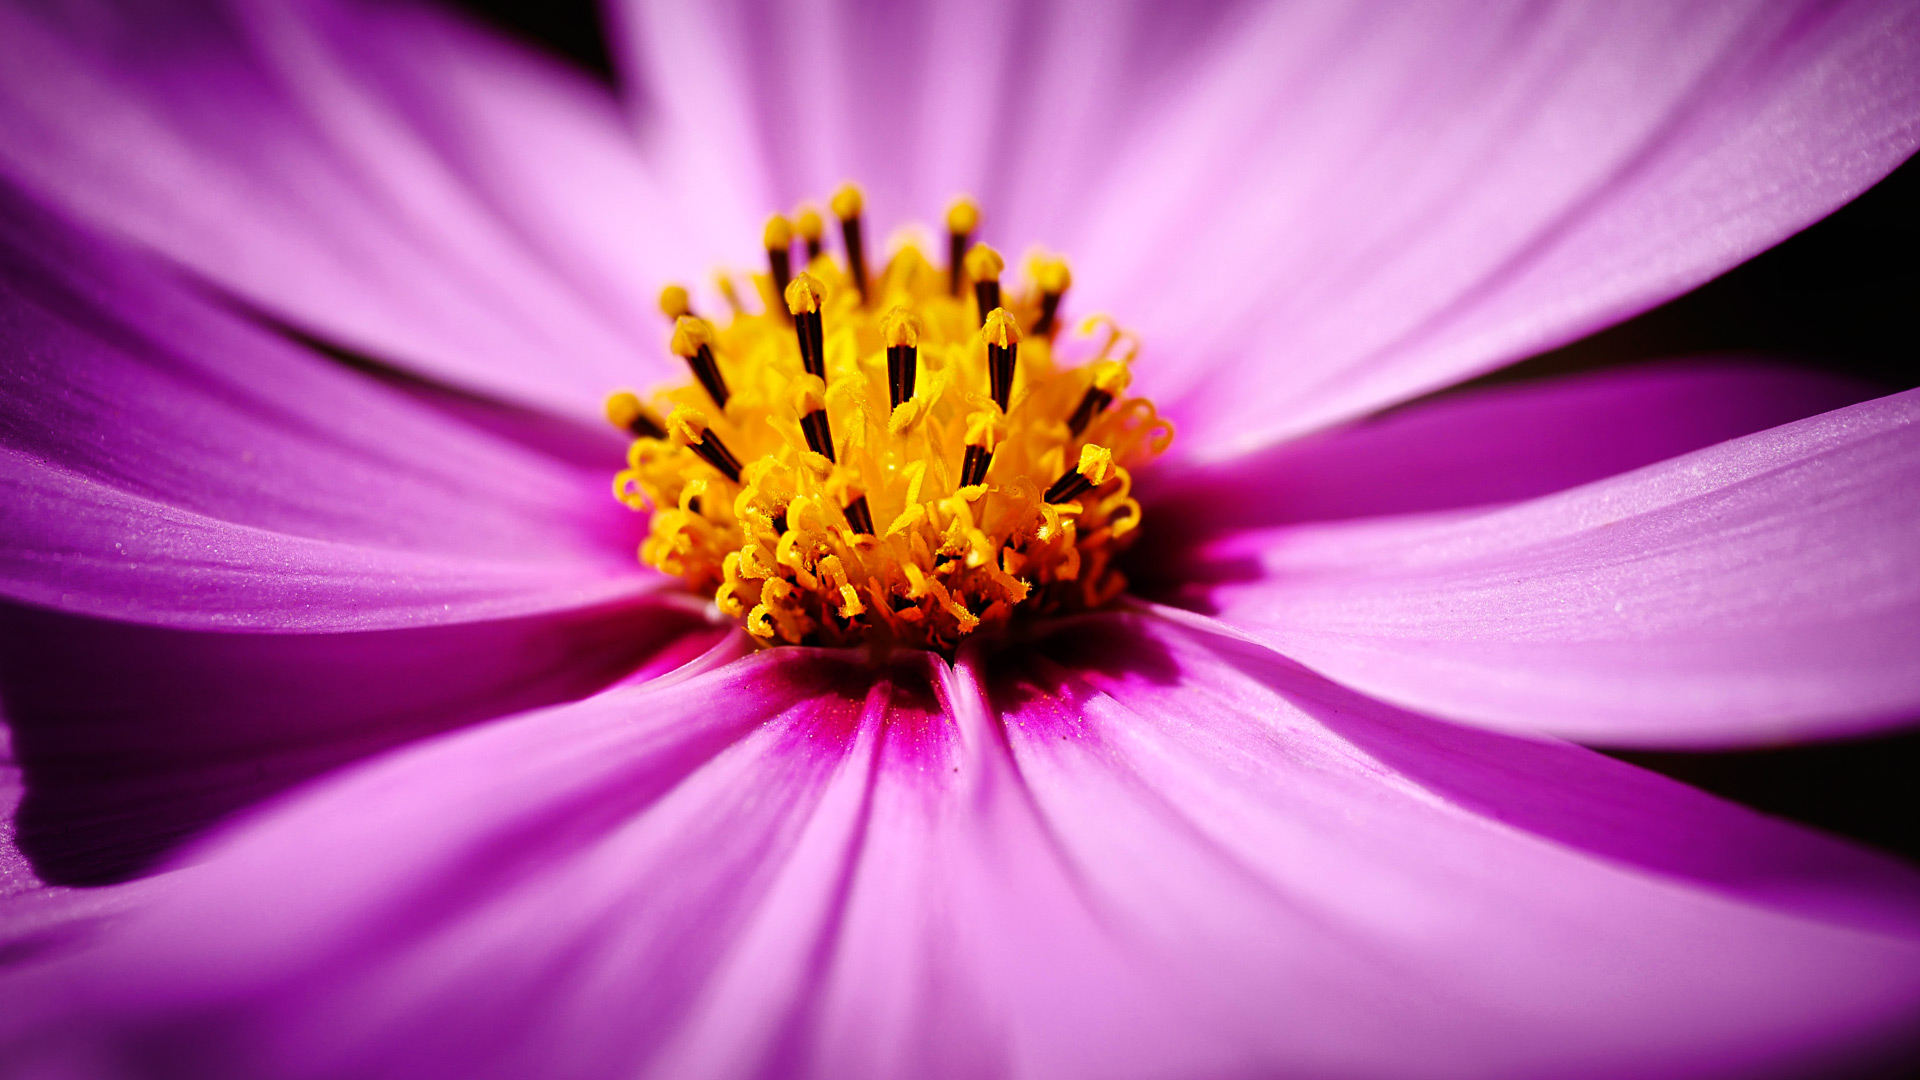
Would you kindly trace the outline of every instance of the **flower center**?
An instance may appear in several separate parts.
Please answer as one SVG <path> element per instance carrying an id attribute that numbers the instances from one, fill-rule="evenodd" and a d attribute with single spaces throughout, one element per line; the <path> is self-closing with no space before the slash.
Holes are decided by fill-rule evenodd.
<path id="1" fill-rule="evenodd" d="M 794 225 L 776 215 L 765 230 L 769 272 L 752 276 L 765 310 L 749 314 L 728 277 L 719 281 L 732 313 L 723 327 L 695 316 L 679 286 L 664 290 L 661 307 L 676 320 L 670 347 L 692 368 L 691 382 L 654 392 L 650 405 L 628 391 L 609 398 L 608 417 L 636 437 L 614 486 L 617 498 L 653 515 L 640 559 L 714 597 L 717 607 L 767 644 L 843 645 L 886 642 L 949 651 L 965 636 L 1026 617 L 1102 606 L 1126 588 L 1113 560 L 1141 523 L 1128 471 L 1164 451 L 1174 434 L 1149 401 L 1124 396 L 1137 344 L 1104 315 L 1089 319 L 1072 340 L 1060 341 L 1059 308 L 1071 279 L 1063 260 L 1035 255 L 1024 287 L 1001 292 L 1002 257 L 972 240 L 979 214 L 963 199 L 948 214 L 947 268 L 937 269 L 911 237 L 873 274 L 866 263 L 859 191 L 848 185 L 830 201 L 844 240 L 844 260 L 821 253 L 819 214 L 803 209 L 796 224 L 806 247 L 805 270 L 793 273 Z"/>

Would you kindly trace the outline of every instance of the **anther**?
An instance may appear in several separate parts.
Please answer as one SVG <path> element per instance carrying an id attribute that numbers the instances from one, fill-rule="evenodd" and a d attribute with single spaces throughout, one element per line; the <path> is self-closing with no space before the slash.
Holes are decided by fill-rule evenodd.
<path id="1" fill-rule="evenodd" d="M 967 254 L 964 261 L 967 276 L 973 281 L 980 324 L 984 326 L 989 313 L 1001 306 L 999 277 L 1004 268 L 1004 261 L 996 250 L 984 244 L 975 244 Z"/>
<path id="2" fill-rule="evenodd" d="M 1065 473 L 1048 488 L 1042 499 L 1048 504 L 1063 504 L 1071 502 L 1080 495 L 1105 482 L 1111 477 L 1113 470 L 1111 451 L 1099 446 L 1090 444 L 1082 448 L 1078 465 Z"/>
<path id="3" fill-rule="evenodd" d="M 1069 503 L 1114 477 L 1114 453 L 1104 446 L 1081 446 L 1081 458 L 1079 464 L 1062 474 L 1041 498 L 1051 503 Z"/>
<path id="4" fill-rule="evenodd" d="M 796 230 L 804 241 L 809 264 L 822 255 L 822 220 L 817 210 L 810 204 L 803 204 L 798 211 L 794 222 Z"/>
<path id="5" fill-rule="evenodd" d="M 1071 286 L 1071 275 L 1065 259 L 1052 258 L 1036 260 L 1033 269 L 1034 278 L 1041 291 L 1041 312 L 1031 332 L 1037 336 L 1051 335 L 1055 328 L 1058 309 L 1064 292 Z"/>
<path id="6" fill-rule="evenodd" d="M 861 494 L 851 499 L 843 509 L 850 528 L 857 533 L 871 536 L 875 532 L 866 496 Z"/>
<path id="7" fill-rule="evenodd" d="M 1092 380 L 1089 386 L 1069 421 L 1069 430 L 1076 437 L 1083 433 L 1094 417 L 1105 410 L 1113 401 L 1114 395 L 1124 390 L 1131 378 L 1125 364 L 1117 361 L 1103 361 L 1094 366 Z"/>
<path id="8" fill-rule="evenodd" d="M 689 295 L 685 288 L 676 284 L 669 284 L 662 289 L 659 299 L 659 308 L 669 320 L 676 320 L 683 316 L 694 315 L 690 306 Z"/>
<path id="9" fill-rule="evenodd" d="M 670 347 L 674 353 L 686 359 L 694 374 L 716 405 L 724 409 L 729 396 L 728 390 L 711 349 L 711 330 L 704 321 L 690 316 L 682 316 L 677 319 Z"/>
<path id="10" fill-rule="evenodd" d="M 824 291 L 819 282 L 808 273 L 803 272 L 784 288 L 785 302 L 795 328 L 796 338 L 803 366 L 807 373 L 824 379 L 826 372 L 824 360 L 823 329 L 821 306 Z"/>
<path id="11" fill-rule="evenodd" d="M 851 277 L 863 303 L 867 298 L 867 277 L 861 221 L 863 198 L 859 189 L 851 184 L 845 184 L 835 192 L 830 201 L 832 210 L 841 222 L 843 239 Z"/>
<path id="12" fill-rule="evenodd" d="M 764 245 L 767 252 L 774 294 L 776 298 L 784 295 L 792 276 L 790 253 L 793 229 L 784 216 L 776 214 L 769 219 L 764 231 Z"/>
<path id="13" fill-rule="evenodd" d="M 705 415 L 698 410 L 685 406 L 678 406 L 668 417 L 667 428 L 674 441 L 686 446 L 732 482 L 739 483 L 741 466 L 738 460 L 708 426 Z"/>
<path id="14" fill-rule="evenodd" d="M 895 306 L 881 319 L 881 327 L 886 343 L 891 406 L 895 409 L 914 396 L 917 373 L 919 336 L 925 326 L 917 316 L 903 308 Z"/>
<path id="15" fill-rule="evenodd" d="M 1004 308 L 994 308 L 986 318 L 983 333 L 986 342 L 990 391 L 994 401 L 1004 414 L 1009 405 L 1021 335 L 1015 320 Z"/>
<path id="16" fill-rule="evenodd" d="M 810 449 L 832 461 L 837 461 L 828 417 L 824 403 L 824 383 L 816 377 L 802 379 L 794 395 L 794 402 L 803 434 Z"/>
<path id="17" fill-rule="evenodd" d="M 947 213 L 949 278 L 949 294 L 956 297 L 960 296 L 964 272 L 964 258 L 979 221 L 979 210 L 971 200 L 962 196 L 952 204 Z"/>
<path id="18" fill-rule="evenodd" d="M 666 430 L 655 414 L 645 408 L 637 396 L 629 392 L 621 391 L 610 396 L 606 404 L 607 416 L 614 426 L 637 437 L 661 439 L 666 437 Z"/>
<path id="19" fill-rule="evenodd" d="M 969 421 L 959 486 L 964 488 L 983 484 L 991 464 L 997 433 L 994 426 L 994 417 L 988 413 L 976 413 Z"/>

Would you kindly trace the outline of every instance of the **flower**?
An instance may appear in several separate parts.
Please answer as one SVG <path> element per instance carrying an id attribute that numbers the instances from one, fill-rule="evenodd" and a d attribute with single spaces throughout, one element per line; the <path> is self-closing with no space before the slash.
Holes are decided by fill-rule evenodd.
<path id="1" fill-rule="evenodd" d="M 1920 1009 L 1920 877 L 1908 866 L 1755 814 L 1559 740 L 1701 745 L 1859 730 L 1908 718 L 1919 698 L 1914 394 L 1857 402 L 1835 383 L 1729 361 L 1444 398 L 1358 425 L 1333 426 L 1574 336 L 1685 289 L 1816 218 L 1890 170 L 1920 142 L 1920 16 L 1900 4 L 1665 7 L 909 10 L 843 23 L 785 10 L 620 9 L 635 82 L 631 118 L 579 81 L 433 10 L 310 3 L 0 10 L 0 465 L 5 474 L 0 691 L 25 783 L 5 909 L 4 1059 L 13 1073 L 257 1075 L 1656 1075 L 1828 1069 L 1896 1046 Z M 850 173 L 867 177 L 876 222 L 975 190 L 989 229 L 1074 251 L 1074 303 L 1121 313 L 1147 344 L 1136 371 L 1182 432 L 1140 493 L 1157 596 L 1034 627 L 1015 649 L 968 641 L 953 657 L 756 647 L 632 561 L 638 523 L 604 494 L 620 452 L 590 415 L 613 386 L 669 372 L 651 302 L 665 280 L 740 257 L 763 218 Z M 104 889 L 44 885 L 125 876 L 156 848 L 242 806 L 248 811 L 157 873 Z"/>

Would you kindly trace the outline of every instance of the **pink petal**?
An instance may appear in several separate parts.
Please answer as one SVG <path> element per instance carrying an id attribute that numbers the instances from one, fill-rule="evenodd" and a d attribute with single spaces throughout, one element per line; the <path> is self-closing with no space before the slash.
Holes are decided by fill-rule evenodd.
<path id="1" fill-rule="evenodd" d="M 1620 745 L 1738 745 L 1874 729 L 1920 714 L 1920 501 L 1913 496 L 1920 469 L 1920 392 L 1909 392 L 1828 413 L 1509 509 L 1337 524 L 1254 529 L 1207 546 L 1187 569 L 1213 583 L 1194 599 L 1228 626 L 1349 686 L 1428 712 L 1497 727 Z"/>
<path id="2" fill-rule="evenodd" d="M 915 659 L 877 673 L 852 656 L 778 649 L 415 747 L 340 777 L 253 820 L 174 875 L 174 887 L 100 935 L 95 949 L 15 974 L 1 989 L 12 1058 L 88 1076 L 165 1065 L 206 1075 L 1240 1075 L 1652 1075 L 1750 1072 L 1757 1064 L 1823 1064 L 1896 1035 L 1920 1007 L 1920 878 L 1907 869 L 1582 750 L 1454 728 L 1380 706 L 1260 653 L 1142 619 L 1096 618 L 948 680 Z"/>
<path id="3" fill-rule="evenodd" d="M 664 277 L 688 272 L 677 260 L 711 258 L 708 249 L 684 241 L 608 94 L 572 73 L 415 5 L 236 3 L 94 8 L 13 7 L 0 14 L 0 165 L 41 194 L 88 220 L 135 238 L 266 311 L 328 339 L 466 386 L 573 415 L 594 416 L 610 386 L 667 373 L 654 297 Z"/>
<path id="4" fill-rule="evenodd" d="M 812 6 L 620 4 L 642 119 L 671 157 L 716 178 L 740 223 L 851 176 L 868 182 L 878 228 L 935 219 L 951 192 L 969 189 L 986 202 L 988 238 L 1018 251 L 1038 241 L 1075 256 L 1074 311 L 1109 311 L 1145 337 L 1140 383 L 1183 423 L 1176 454 L 1212 460 L 1379 408 L 1577 337 L 1686 291 L 1829 213 L 1920 147 L 1920 14 L 1899 3 L 1747 2 L 1706 8 L 1647 5 L 936 5 L 878 12 L 830 2 Z"/>
<path id="5" fill-rule="evenodd" d="M 1145 542 L 1182 549 L 1234 529 L 1483 506 L 1541 496 L 1877 396 L 1873 386 L 1842 377 L 1748 357 L 1705 357 L 1647 363 L 1451 393 L 1214 466 L 1173 465 L 1145 470 L 1135 480 L 1151 527 Z"/>
<path id="6" fill-rule="evenodd" d="M 590 431 L 598 460 L 576 465 L 501 439 L 293 346 L 210 305 L 122 253 L 59 228 L 11 194 L 0 193 L 0 328 L 7 377 L 0 385 L 7 425 L 0 432 L 0 483 L 10 512 L 0 520 L 0 595 L 63 610 L 180 626 L 322 630 L 403 626 L 595 604 L 659 585 L 632 561 L 638 517 L 615 503 L 606 485 L 622 448 L 602 424 Z"/>

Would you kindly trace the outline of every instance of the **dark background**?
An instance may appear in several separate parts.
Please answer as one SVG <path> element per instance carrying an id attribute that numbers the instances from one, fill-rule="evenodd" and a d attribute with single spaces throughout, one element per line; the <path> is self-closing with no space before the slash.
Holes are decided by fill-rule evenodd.
<path id="1" fill-rule="evenodd" d="M 1513 381 L 1673 355 L 1736 350 L 1760 351 L 1871 381 L 1889 392 L 1920 386 L 1920 158 L 1914 159 L 1837 213 L 1721 277 L 1637 318 L 1488 376 L 1485 381 Z M 1619 757 L 1760 809 L 1802 821 L 1920 860 L 1920 733 L 1804 746 L 1732 753 L 1615 752 Z M 575 64 L 616 88 L 619 81 L 592 0 L 457 0 L 458 4 L 492 24 Z"/>

